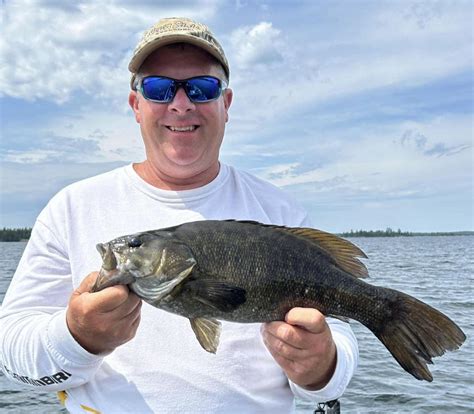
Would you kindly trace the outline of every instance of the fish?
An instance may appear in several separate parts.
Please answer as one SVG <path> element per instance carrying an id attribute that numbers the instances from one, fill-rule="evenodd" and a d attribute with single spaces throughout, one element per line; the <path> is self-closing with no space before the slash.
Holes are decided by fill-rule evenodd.
<path id="1" fill-rule="evenodd" d="M 120 237 L 108 242 L 96 244 L 102 259 L 102 266 L 91 292 L 96 292 L 117 284 L 125 285 L 146 302 L 157 308 L 188 318 L 198 341 L 207 352 L 216 353 L 221 329 L 220 320 L 242 323 L 284 321 L 288 311 L 295 307 L 315 308 L 328 317 L 357 321 L 367 327 L 385 346 L 402 368 L 419 380 L 433 381 L 433 377 L 427 365 L 433 363 L 432 359 L 459 348 L 466 338 L 462 330 L 447 316 L 425 303 L 400 291 L 367 283 L 368 271 L 361 259 L 368 258 L 361 249 L 349 241 L 330 233 L 311 228 L 282 226 L 249 221 L 227 220 L 201 220 L 161 229 L 141 232 Z"/>

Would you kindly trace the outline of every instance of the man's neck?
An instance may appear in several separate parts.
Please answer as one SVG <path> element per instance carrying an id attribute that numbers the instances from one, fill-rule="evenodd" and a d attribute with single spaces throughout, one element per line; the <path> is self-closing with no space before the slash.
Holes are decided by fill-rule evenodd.
<path id="1" fill-rule="evenodd" d="M 215 179 L 219 172 L 220 165 L 218 161 L 210 168 L 198 173 L 183 176 L 181 177 L 171 176 L 160 170 L 147 160 L 142 162 L 133 164 L 133 168 L 138 175 L 149 184 L 160 189 L 176 191 L 187 190 L 201 187 L 209 183 Z"/>

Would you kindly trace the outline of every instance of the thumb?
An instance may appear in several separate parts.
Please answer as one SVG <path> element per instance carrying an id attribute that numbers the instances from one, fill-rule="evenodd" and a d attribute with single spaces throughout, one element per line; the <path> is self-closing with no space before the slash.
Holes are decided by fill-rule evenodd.
<path id="1" fill-rule="evenodd" d="M 327 327 L 326 321 L 324 316 L 321 312 L 316 309 L 310 308 L 299 308 L 297 307 L 290 310 L 286 315 L 285 320 L 288 324 L 292 325 L 296 325 L 301 327 L 312 333 L 318 334 L 324 331 Z"/>
<path id="2" fill-rule="evenodd" d="M 90 293 L 91 290 L 99 274 L 99 272 L 95 271 L 93 272 L 92 272 L 84 278 L 80 284 L 75 290 L 73 294 L 78 295 L 80 295 L 84 293 Z"/>

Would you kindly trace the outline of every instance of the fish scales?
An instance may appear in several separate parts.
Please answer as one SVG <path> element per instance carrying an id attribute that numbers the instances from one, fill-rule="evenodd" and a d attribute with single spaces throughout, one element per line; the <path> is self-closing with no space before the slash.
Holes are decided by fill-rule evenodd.
<path id="1" fill-rule="evenodd" d="M 316 307 L 324 313 L 345 316 L 340 313 L 345 309 L 335 309 L 334 294 L 342 296 L 345 291 L 343 283 L 352 284 L 354 279 L 348 275 L 345 281 L 343 272 L 336 267 L 326 265 L 328 259 L 326 254 L 316 250 L 307 240 L 295 237 L 285 232 L 277 232 L 267 227 L 261 227 L 256 230 L 254 224 L 242 225 L 236 232 L 232 222 L 227 222 L 219 232 L 212 224 L 181 227 L 173 234 L 189 246 L 197 259 L 197 269 L 192 273 L 201 277 L 209 277 L 229 282 L 248 291 L 247 301 L 232 312 L 220 312 L 215 310 L 205 316 L 238 322 L 262 322 L 272 320 L 283 320 L 288 310 L 296 306 L 307 306 Z M 226 227 L 231 228 L 227 233 Z"/>
<path id="2" fill-rule="evenodd" d="M 286 313 L 293 307 L 310 307 L 318 309 L 325 315 L 356 320 L 371 330 L 404 369 L 418 379 L 432 381 L 432 376 L 427 367 L 435 357 L 460 347 L 466 338 L 461 329 L 445 315 L 432 307 L 400 291 L 369 284 L 359 278 L 367 276 L 367 270 L 358 258 L 366 256 L 357 246 L 334 235 L 310 228 L 290 228 L 245 221 L 227 221 L 205 220 L 121 237 L 97 246 L 104 262 L 92 291 L 98 291 L 114 284 L 126 284 L 141 298 L 156 307 L 188 318 L 198 341 L 206 351 L 216 353 L 219 341 L 220 327 L 219 320 L 247 323 L 284 320 Z"/>

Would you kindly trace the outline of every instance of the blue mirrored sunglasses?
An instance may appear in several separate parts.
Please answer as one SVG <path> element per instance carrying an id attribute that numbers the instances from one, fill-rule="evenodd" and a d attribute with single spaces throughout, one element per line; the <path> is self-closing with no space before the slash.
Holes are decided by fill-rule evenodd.
<path id="1" fill-rule="evenodd" d="M 168 103 L 173 100 L 179 88 L 182 87 L 190 100 L 195 103 L 203 103 L 215 100 L 219 98 L 222 92 L 227 86 L 225 82 L 213 76 L 199 76 L 187 79 L 179 80 L 171 78 L 159 76 L 148 76 L 141 79 L 138 84 L 138 89 L 145 99 L 159 103 Z"/>

